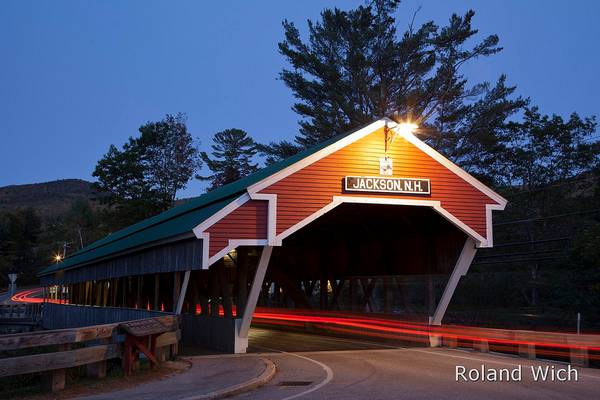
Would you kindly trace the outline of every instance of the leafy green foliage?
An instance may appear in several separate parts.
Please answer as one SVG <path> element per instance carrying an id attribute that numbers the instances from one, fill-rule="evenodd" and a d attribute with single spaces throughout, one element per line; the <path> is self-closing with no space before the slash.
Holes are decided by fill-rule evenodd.
<path id="1" fill-rule="evenodd" d="M 212 153 L 211 151 L 212 158 L 205 152 L 201 152 L 201 157 L 213 174 L 207 177 L 197 176 L 198 180 L 211 180 L 211 185 L 207 190 L 212 190 L 226 184 L 230 183 L 250 174 L 258 169 L 257 164 L 251 162 L 257 152 L 257 148 L 255 142 L 245 131 L 238 129 L 228 129 L 217 133 L 213 136 Z"/>
<path id="2" fill-rule="evenodd" d="M 594 117 L 582 118 L 576 113 L 572 113 L 567 121 L 557 115 L 548 116 L 540 114 L 536 106 L 525 110 L 522 122 L 511 123 L 507 132 L 509 145 L 506 151 L 510 183 L 532 188 L 543 186 L 560 180 L 564 180 L 592 170 L 600 165 L 600 143 L 591 139 L 597 128 L 597 124 Z"/>
<path id="3" fill-rule="evenodd" d="M 124 216 L 129 216 L 128 221 L 140 219 L 164 210 L 172 206 L 178 190 L 183 189 L 201 165 L 198 150 L 191 135 L 186 128 L 186 116 L 180 113 L 174 116 L 168 114 L 163 120 L 156 122 L 149 122 L 139 128 L 140 137 L 130 137 L 121 150 L 112 145 L 103 158 L 99 160 L 92 175 L 98 179 L 97 185 L 99 189 L 113 194 L 112 201 L 125 209 Z"/>

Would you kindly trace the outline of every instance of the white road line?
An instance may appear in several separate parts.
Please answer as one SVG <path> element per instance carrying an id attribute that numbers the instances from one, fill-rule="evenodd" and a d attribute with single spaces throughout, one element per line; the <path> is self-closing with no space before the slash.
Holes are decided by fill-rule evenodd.
<path id="1" fill-rule="evenodd" d="M 431 351 L 414 349 L 406 349 L 410 351 L 418 352 L 447 357 L 464 359 L 474 361 L 485 363 L 492 363 L 508 365 L 515 366 L 524 365 L 521 363 L 516 363 L 508 361 L 501 360 L 501 358 L 507 356 L 500 355 L 496 355 L 492 356 L 497 359 L 484 359 L 473 357 L 462 356 L 449 354 L 440 353 L 435 351 Z M 590 375 L 580 373 L 579 375 L 584 377 L 596 379 L 600 379 L 600 376 Z M 538 363 L 553 364 L 557 364 L 557 362 L 546 360 L 539 360 Z M 527 364 L 532 366 L 536 364 L 529 362 Z"/>
<path id="2" fill-rule="evenodd" d="M 323 363 L 308 357 L 275 349 L 270 348 L 262 346 L 257 346 L 271 351 L 280 353 L 300 358 L 316 364 L 320 366 L 326 373 L 326 377 L 318 384 L 305 391 L 286 397 L 280 400 L 289 400 L 294 399 L 315 391 L 319 389 L 329 383 L 333 379 L 334 375 L 332 370 L 330 367 Z"/>
<path id="3" fill-rule="evenodd" d="M 524 365 L 521 363 L 515 363 L 508 359 L 503 361 L 503 358 L 509 358 L 509 356 L 501 354 L 490 354 L 490 359 L 486 359 L 443 353 L 436 351 L 431 351 L 412 348 L 408 347 L 388 345 L 365 341 L 355 341 L 351 339 L 331 337 L 327 337 L 328 340 L 351 343 L 362 344 L 366 343 L 392 349 L 423 353 L 440 356 L 463 359 L 485 363 L 492 363 L 515 366 Z M 359 349 L 355 350 L 331 351 L 309 351 L 306 353 L 334 353 L 345 352 L 368 351 L 373 349 Z M 579 376 L 595 379 L 600 379 L 600 376 L 591 375 L 580 373 Z M 561 363 L 550 360 L 536 360 L 540 363 L 553 364 Z M 536 365 L 529 361 L 528 365 Z M 303 357 L 295 354 L 291 354 L 296 356 Z M 454 351 L 463 351 L 454 349 Z"/>

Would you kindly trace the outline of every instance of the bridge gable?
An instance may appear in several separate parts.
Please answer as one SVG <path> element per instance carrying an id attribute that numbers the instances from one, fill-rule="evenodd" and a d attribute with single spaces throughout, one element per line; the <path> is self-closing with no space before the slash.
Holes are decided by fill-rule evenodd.
<path id="1" fill-rule="evenodd" d="M 283 239 L 325 213 L 343 203 L 390 204 L 431 207 L 475 240 L 479 247 L 491 247 L 493 243 L 492 234 L 492 210 L 504 208 L 506 201 L 501 197 L 411 134 L 395 133 L 390 120 L 380 120 L 330 145 L 249 187 L 246 195 L 240 197 L 235 205 L 195 229 L 196 236 L 209 241 L 205 265 L 209 265 L 238 245 L 281 245 Z M 344 185 L 345 177 L 372 177 L 393 187 L 395 179 L 408 178 L 408 182 L 402 182 L 410 188 L 419 180 L 430 187 L 421 193 L 397 193 L 387 190 L 348 190 Z M 387 156 L 392 159 L 392 173 L 388 176 L 380 176 L 380 159 L 386 155 L 385 142 L 386 134 L 394 136 L 393 143 L 388 142 Z"/>

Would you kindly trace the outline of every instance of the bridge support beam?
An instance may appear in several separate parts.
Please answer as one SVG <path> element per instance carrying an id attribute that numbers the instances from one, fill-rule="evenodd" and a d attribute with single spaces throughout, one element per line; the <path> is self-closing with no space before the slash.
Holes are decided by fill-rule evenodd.
<path id="1" fill-rule="evenodd" d="M 272 246 L 264 246 L 260 258 L 244 310 L 241 319 L 236 319 L 236 332 L 235 336 L 236 340 L 235 347 L 235 353 L 245 353 L 248 345 L 248 334 L 251 322 L 253 316 L 263 283 L 272 252 L 273 248 Z"/>
<path id="2" fill-rule="evenodd" d="M 184 278 L 181 287 L 177 296 L 177 301 L 175 311 L 176 314 L 181 314 L 185 297 L 189 283 L 190 275 L 191 271 L 190 270 L 186 270 L 184 274 Z"/>
<path id="3" fill-rule="evenodd" d="M 460 278 L 466 274 L 476 254 L 477 249 L 476 248 L 475 241 L 468 236 L 462 249 L 455 266 L 447 283 L 442 296 L 437 306 L 433 316 L 430 317 L 429 321 L 431 325 L 441 325 L 444 316 L 450 301 L 455 291 Z M 430 334 L 430 345 L 435 347 L 440 345 L 439 337 Z"/>

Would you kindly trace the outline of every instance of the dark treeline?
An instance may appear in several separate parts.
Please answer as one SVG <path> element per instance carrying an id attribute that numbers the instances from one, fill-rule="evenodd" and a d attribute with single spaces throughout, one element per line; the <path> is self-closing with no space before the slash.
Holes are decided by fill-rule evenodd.
<path id="1" fill-rule="evenodd" d="M 496 249 L 479 252 L 472 279 L 463 281 L 458 298 L 474 300 L 490 311 L 508 307 L 544 313 L 560 312 L 594 314 L 600 297 L 600 194 L 599 189 L 600 147 L 595 118 L 572 113 L 567 117 L 545 114 L 503 74 L 492 82 L 472 82 L 463 72 L 464 67 L 503 51 L 497 34 L 482 36 L 474 26 L 475 12 L 452 15 L 442 27 L 431 21 L 415 24 L 419 10 L 404 10 L 396 0 L 376 0 L 352 10 L 324 9 L 319 19 L 301 27 L 290 21 L 283 21 L 283 39 L 277 47 L 289 66 L 281 71 L 279 78 L 297 99 L 292 109 L 299 115 L 299 134 L 268 143 L 257 143 L 248 132 L 234 128 L 215 133 L 211 140 L 201 143 L 188 131 L 185 114 L 168 115 L 160 121 L 146 123 L 120 148 L 112 145 L 93 171 L 97 187 L 108 194 L 101 203 L 75 202 L 68 214 L 52 221 L 42 221 L 32 209 L 0 215 L 1 271 L 45 265 L 53 251 L 63 250 L 59 243 L 68 243 L 67 254 L 102 236 L 174 206 L 177 192 L 194 179 L 207 180 L 209 191 L 256 171 L 261 159 L 268 165 L 290 156 L 306 148 L 384 116 L 419 124 L 416 134 L 453 161 L 509 199 L 508 209 L 496 215 Z M 459 299 L 455 315 L 459 319 L 468 314 Z M 206 176 L 199 172 L 204 168 L 211 172 Z"/>

